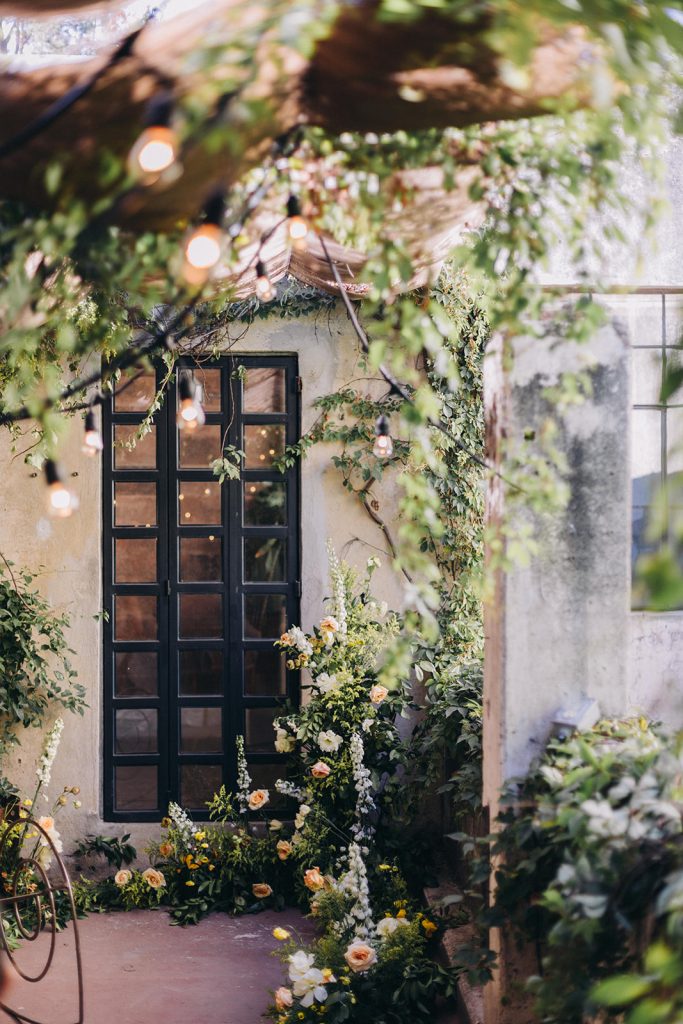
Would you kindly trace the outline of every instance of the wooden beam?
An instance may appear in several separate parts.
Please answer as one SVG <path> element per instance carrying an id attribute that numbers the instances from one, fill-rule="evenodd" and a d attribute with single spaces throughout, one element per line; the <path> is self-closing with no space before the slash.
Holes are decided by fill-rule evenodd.
<path id="1" fill-rule="evenodd" d="M 261 113 L 257 121 L 241 119 L 239 104 L 228 105 L 226 113 L 232 128 L 231 146 L 216 152 L 199 143 L 183 156 L 184 174 L 171 185 L 147 189 L 117 210 L 116 221 L 131 229 L 167 229 L 196 215 L 205 196 L 218 184 L 229 186 L 262 160 L 274 136 L 304 120 L 333 132 L 443 127 L 546 113 L 549 103 L 562 97 L 571 105 L 587 103 L 583 66 L 590 55 L 580 30 L 545 35 L 532 57 L 526 88 L 517 90 L 504 80 L 496 56 L 485 41 L 485 23 L 465 24 L 428 13 L 415 24 L 391 24 L 377 18 L 378 0 L 361 0 L 353 5 L 343 4 L 326 37 L 319 40 L 308 63 L 291 50 L 269 48 L 267 35 L 255 60 L 258 72 L 240 100 L 259 100 Z M 171 85 L 181 97 L 201 83 L 201 74 L 188 69 L 188 57 L 209 41 L 234 38 L 272 13 L 275 0 L 249 5 L 240 0 L 208 0 L 185 15 L 147 25 L 129 56 L 107 67 L 108 52 L 93 60 L 64 62 L 6 73 L 0 79 L 0 144 L 4 143 L 68 90 L 82 82 L 98 67 L 105 68 L 93 89 L 39 136 L 0 161 L 0 197 L 45 204 L 44 173 L 57 158 L 64 162 L 66 187 L 78 198 L 96 200 L 106 188 L 100 182 L 103 155 L 109 152 L 124 158 L 139 131 L 146 101 L 163 85 Z M 23 10 L 47 9 L 47 2 L 24 0 Z"/>

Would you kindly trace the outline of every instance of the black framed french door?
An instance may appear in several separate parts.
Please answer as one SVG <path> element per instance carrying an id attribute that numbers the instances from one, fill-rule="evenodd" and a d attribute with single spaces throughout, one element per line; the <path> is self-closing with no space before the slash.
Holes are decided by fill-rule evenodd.
<path id="1" fill-rule="evenodd" d="M 274 752 L 272 720 L 287 699 L 298 698 L 298 679 L 272 644 L 290 623 L 300 621 L 299 470 L 278 471 L 273 463 L 299 436 L 299 381 L 295 356 L 231 356 L 200 365 L 178 364 L 166 399 L 142 437 L 145 416 L 166 368 L 121 380 L 112 401 L 104 409 L 103 497 L 104 661 L 104 815 L 107 820 L 159 820 L 174 799 L 200 819 L 207 816 L 204 804 L 221 785 L 235 785 L 235 737 L 243 733 L 254 785 L 269 787 L 280 772 L 282 759 Z M 177 429 L 178 375 L 191 371 L 202 388 L 206 422 L 193 431 Z M 239 477 L 220 484 L 210 466 L 229 445 L 244 452 Z"/>

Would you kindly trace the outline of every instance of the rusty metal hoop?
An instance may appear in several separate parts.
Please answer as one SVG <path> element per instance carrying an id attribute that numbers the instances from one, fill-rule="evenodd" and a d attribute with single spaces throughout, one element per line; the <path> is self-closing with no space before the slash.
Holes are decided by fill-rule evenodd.
<path id="1" fill-rule="evenodd" d="M 70 879 L 63 861 L 50 833 L 32 817 L 27 815 L 4 819 L 5 827 L 0 838 L 0 864 L 4 861 L 13 844 L 17 844 L 16 859 L 5 895 L 0 895 L 0 946 L 21 978 L 28 983 L 39 983 L 47 976 L 54 958 L 57 930 L 55 893 L 66 893 L 69 901 L 74 938 L 74 946 L 78 996 L 78 1017 L 72 1024 L 84 1024 L 84 995 L 82 961 L 76 908 Z M 9 946 L 5 929 L 5 917 L 11 917 L 24 942 L 33 942 L 48 929 L 50 934 L 48 951 L 43 968 L 32 974 L 21 968 Z M 0 1008 L 19 1024 L 53 1024 L 53 1021 L 32 1018 L 0 1000 Z M 41 851 L 49 851 L 51 869 L 49 875 L 41 859 Z M 27 910 L 32 906 L 35 917 L 34 922 L 27 926 Z M 34 880 L 29 886 L 25 885 L 27 876 Z"/>

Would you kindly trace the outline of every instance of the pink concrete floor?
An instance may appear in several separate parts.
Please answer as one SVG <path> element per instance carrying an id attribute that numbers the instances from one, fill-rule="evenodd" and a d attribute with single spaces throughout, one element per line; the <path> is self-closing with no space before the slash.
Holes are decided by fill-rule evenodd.
<path id="1" fill-rule="evenodd" d="M 232 918 L 223 914 L 213 915 L 193 927 L 171 927 L 164 912 L 137 911 L 129 913 L 94 914 L 79 922 L 85 983 L 85 1024 L 258 1024 L 269 1002 L 269 993 L 284 981 L 283 966 L 271 953 L 278 945 L 271 932 L 277 924 L 310 937 L 313 926 L 294 911 Z M 14 976 L 4 1002 L 27 1016 L 48 1024 L 74 1024 L 78 1020 L 73 934 L 69 928 L 58 936 L 54 961 L 45 979 L 31 986 Z M 45 961 L 47 935 L 27 945 L 16 956 L 23 970 L 38 973 Z M 9 1020 L 0 1010 L 0 1022 Z"/>

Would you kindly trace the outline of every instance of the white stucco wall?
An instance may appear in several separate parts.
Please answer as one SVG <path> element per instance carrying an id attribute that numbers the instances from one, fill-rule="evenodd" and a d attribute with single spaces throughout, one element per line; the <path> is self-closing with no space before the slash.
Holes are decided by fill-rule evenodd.
<path id="1" fill-rule="evenodd" d="M 102 680 L 101 627 L 94 617 L 102 605 L 101 548 L 101 464 L 80 454 L 81 424 L 75 421 L 59 452 L 64 471 L 78 473 L 71 481 L 80 496 L 80 510 L 71 520 L 49 520 L 45 513 L 45 489 L 42 477 L 11 453 L 7 436 L 0 437 L 0 464 L 3 482 L 0 497 L 0 551 L 15 564 L 41 569 L 40 588 L 56 609 L 68 611 L 73 624 L 69 635 L 79 679 L 86 687 L 89 707 L 83 718 L 68 714 L 59 754 L 54 767 L 50 796 L 53 800 L 65 786 L 80 785 L 82 810 L 65 809 L 61 821 L 67 852 L 73 839 L 94 831 L 118 835 L 129 830 L 139 851 L 157 830 L 154 825 L 107 823 L 102 821 Z M 353 496 L 342 488 L 339 473 L 330 461 L 332 447 L 315 446 L 302 465 L 302 626 L 309 629 L 320 616 L 323 598 L 328 594 L 326 544 L 329 537 L 339 554 L 361 567 L 370 554 L 379 554 L 383 565 L 376 575 L 376 596 L 399 608 L 402 590 L 392 571 L 382 535 Z M 236 353 L 298 354 L 302 382 L 302 428 L 305 433 L 317 416 L 312 401 L 353 381 L 358 391 L 371 386 L 385 392 L 384 384 L 365 384 L 366 371 L 360 368 L 357 341 L 343 311 L 256 322 L 230 351 Z M 41 739 L 38 730 L 27 732 L 8 775 L 29 794 L 35 786 L 34 770 Z M 381 516 L 391 523 L 396 496 L 390 484 L 373 488 Z M 244 325 L 235 325 L 234 336 L 242 335 Z"/>

